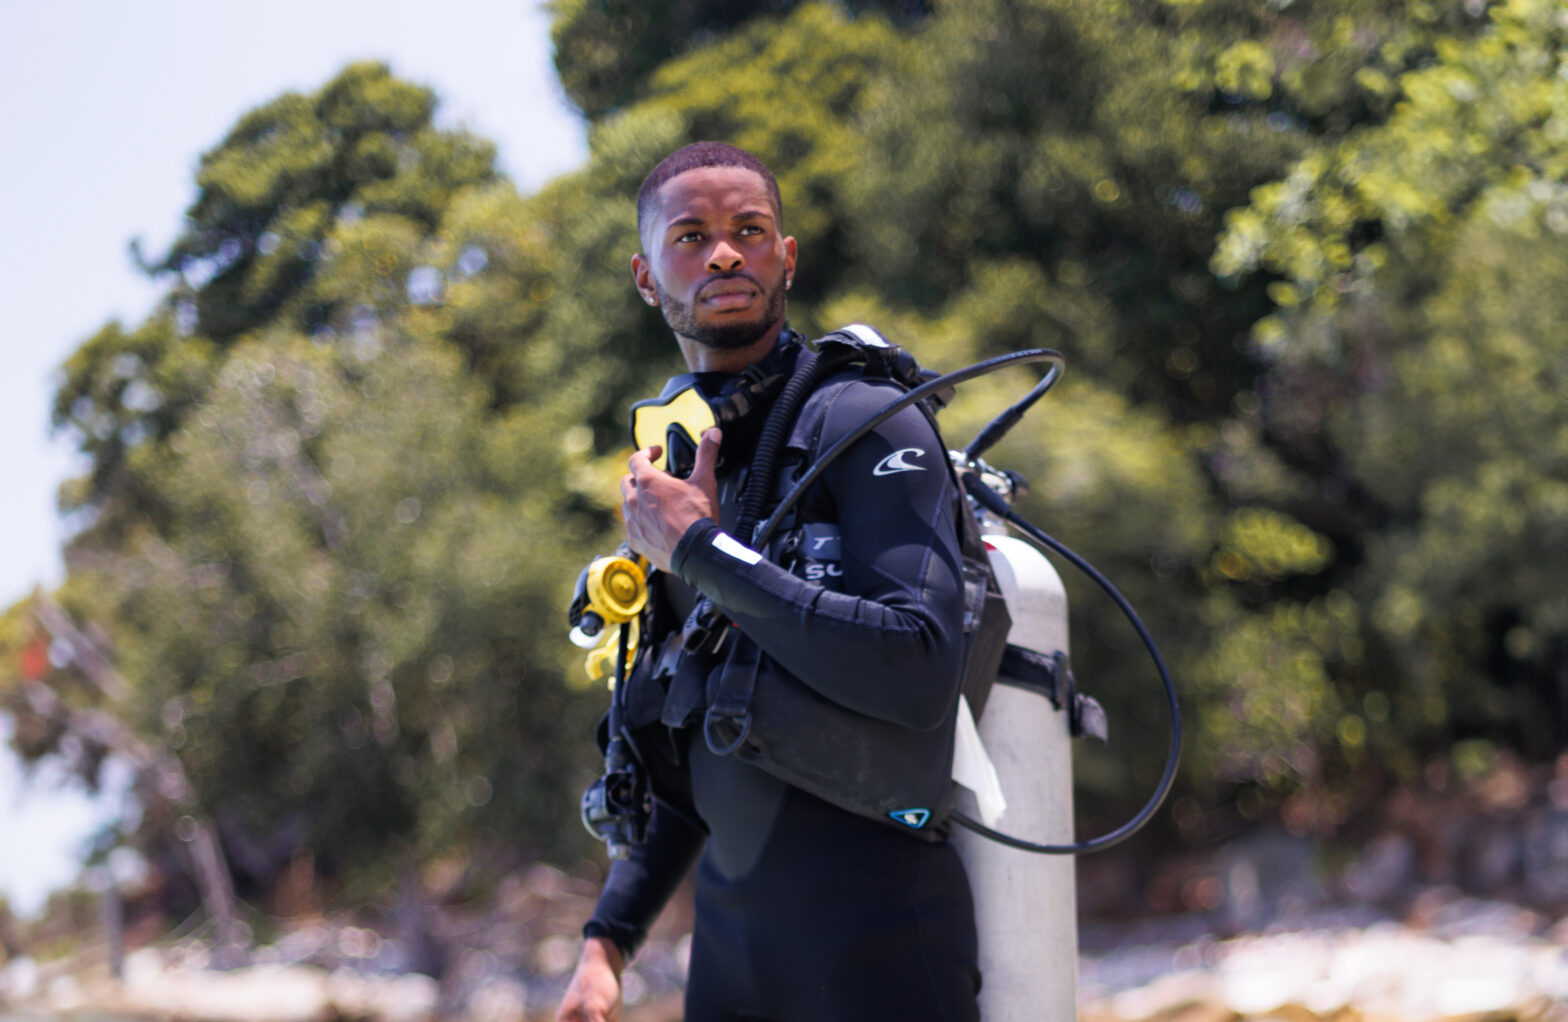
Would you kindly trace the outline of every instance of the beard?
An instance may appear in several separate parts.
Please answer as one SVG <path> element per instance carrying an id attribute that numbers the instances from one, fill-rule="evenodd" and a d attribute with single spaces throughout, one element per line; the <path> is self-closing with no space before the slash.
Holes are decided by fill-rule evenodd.
<path id="1" fill-rule="evenodd" d="M 753 278 L 745 277 L 762 288 L 762 308 L 751 319 L 723 321 L 719 323 L 699 324 L 693 315 L 691 307 L 667 292 L 655 281 L 663 317 L 675 333 L 714 350 L 726 350 L 744 348 L 756 342 L 774 325 L 783 319 L 785 307 L 785 291 L 782 272 L 779 279 L 771 289 Z M 743 275 L 735 274 L 714 279 L 731 279 Z"/>

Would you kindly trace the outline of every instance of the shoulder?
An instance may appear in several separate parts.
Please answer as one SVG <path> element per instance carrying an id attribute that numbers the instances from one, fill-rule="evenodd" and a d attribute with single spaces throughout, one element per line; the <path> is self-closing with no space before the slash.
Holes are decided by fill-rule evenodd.
<path id="1" fill-rule="evenodd" d="M 807 399 L 792 429 L 789 445 L 804 450 L 815 448 L 821 450 L 856 428 L 906 393 L 906 389 L 888 378 L 863 375 L 859 366 L 833 375 L 819 385 Z M 903 431 L 911 428 L 935 431 L 923 411 L 913 405 L 901 410 L 877 431 L 883 431 L 891 424 Z"/>

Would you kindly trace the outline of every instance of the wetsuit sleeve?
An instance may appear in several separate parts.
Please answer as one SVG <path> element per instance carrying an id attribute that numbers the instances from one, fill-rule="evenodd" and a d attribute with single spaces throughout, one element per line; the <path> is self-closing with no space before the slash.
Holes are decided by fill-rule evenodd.
<path id="1" fill-rule="evenodd" d="M 655 801 L 646 839 L 632 848 L 629 858 L 613 862 L 592 916 L 582 929 L 585 937 L 601 936 L 611 939 L 629 961 L 645 940 L 649 929 L 702 850 L 707 835 L 661 802 Z"/>
<path id="2" fill-rule="evenodd" d="M 956 494 L 940 439 L 923 413 L 911 406 L 857 442 L 825 471 L 821 480 L 833 504 L 841 537 L 842 592 L 796 576 L 750 550 L 708 518 L 690 526 L 673 552 L 672 570 L 700 590 L 771 657 L 816 692 L 857 712 L 922 730 L 937 726 L 948 713 L 961 663 L 963 600 L 961 557 L 955 520 Z M 899 393 L 895 388 L 861 381 L 843 388 L 827 407 L 819 450 L 824 449 Z"/>

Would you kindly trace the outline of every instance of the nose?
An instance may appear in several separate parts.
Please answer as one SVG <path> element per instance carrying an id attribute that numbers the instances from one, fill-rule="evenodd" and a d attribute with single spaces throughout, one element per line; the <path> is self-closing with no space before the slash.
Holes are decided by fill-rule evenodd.
<path id="1" fill-rule="evenodd" d="M 708 272 L 721 273 L 735 272 L 745 264 L 743 258 L 739 251 L 726 240 L 719 240 L 710 252 L 707 264 Z"/>

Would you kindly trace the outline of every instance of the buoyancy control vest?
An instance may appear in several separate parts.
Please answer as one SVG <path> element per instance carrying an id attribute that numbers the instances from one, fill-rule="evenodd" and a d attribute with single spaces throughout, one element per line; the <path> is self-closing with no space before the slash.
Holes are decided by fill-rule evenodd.
<path id="1" fill-rule="evenodd" d="M 683 645 L 670 638 L 648 651 L 632 673 L 627 694 L 628 728 L 697 726 L 712 752 L 733 756 L 845 810 L 931 841 L 945 838 L 953 796 L 952 763 L 960 693 L 978 714 L 1004 653 L 1011 618 L 990 567 L 976 518 L 945 456 L 942 465 L 950 480 L 962 567 L 963 609 L 961 671 L 953 677 L 944 712 L 934 727 L 916 728 L 860 713 L 823 696 L 779 665 L 739 629 L 728 627 L 700 602 L 686 618 Z M 914 360 L 872 329 L 859 324 L 830 334 L 798 356 L 790 382 L 775 399 L 743 480 L 744 510 L 734 525 L 739 542 L 752 543 L 751 531 L 835 436 L 823 436 L 827 409 L 838 392 L 863 380 L 887 380 L 904 392 L 922 382 Z M 809 489 L 758 551 L 770 560 L 809 579 L 811 570 L 829 571 L 840 511 Z M 667 590 L 650 610 L 649 636 L 673 631 Z M 920 407 L 944 453 L 933 407 L 921 401 Z M 679 579 L 654 579 L 656 588 L 678 589 Z M 661 770 L 649 763 L 656 790 Z"/>

